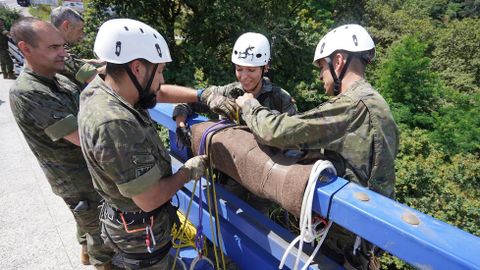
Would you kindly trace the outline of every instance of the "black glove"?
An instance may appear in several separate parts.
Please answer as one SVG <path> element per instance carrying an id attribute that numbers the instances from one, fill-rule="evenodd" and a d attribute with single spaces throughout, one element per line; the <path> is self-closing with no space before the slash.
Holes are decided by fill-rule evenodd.
<path id="1" fill-rule="evenodd" d="M 190 128 L 187 126 L 183 127 L 177 127 L 176 129 L 177 143 L 180 142 L 180 144 L 186 147 L 191 148 L 192 144 L 191 145 L 192 134 Z"/>

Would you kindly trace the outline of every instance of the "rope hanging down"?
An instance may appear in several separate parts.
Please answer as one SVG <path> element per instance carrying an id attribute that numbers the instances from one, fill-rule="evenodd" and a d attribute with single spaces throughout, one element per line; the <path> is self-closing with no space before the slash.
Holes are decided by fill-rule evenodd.
<path id="1" fill-rule="evenodd" d="M 332 225 L 332 221 L 328 221 L 328 223 L 319 230 L 315 229 L 322 223 L 321 219 L 316 220 L 312 215 L 312 207 L 316 184 L 324 170 L 336 175 L 336 169 L 330 161 L 318 160 L 312 168 L 303 197 L 299 223 L 300 235 L 295 238 L 286 249 L 279 266 L 279 269 L 282 269 L 291 250 L 296 244 L 298 241 L 299 245 L 297 252 L 295 263 L 293 269 L 297 270 L 298 268 L 300 257 L 303 251 L 303 246 L 304 242 L 308 243 L 312 243 L 317 239 L 317 245 L 312 254 L 305 263 L 302 269 L 303 270 L 307 269 L 320 248 L 327 235 L 328 231 Z"/>
<path id="2" fill-rule="evenodd" d="M 208 169 L 208 178 L 210 178 L 210 183 L 207 183 L 207 199 L 210 218 L 210 224 L 212 233 L 217 243 L 213 245 L 216 262 L 216 269 L 220 269 L 218 254 L 216 247 L 219 246 L 221 256 L 223 269 L 226 269 L 224 254 L 222 246 L 223 246 L 220 227 L 216 197 L 215 185 L 213 183 L 213 171 L 211 167 L 213 163 L 211 154 L 207 152 L 210 166 Z M 208 264 L 214 267 L 213 262 L 203 254 L 204 247 L 203 222 L 203 192 L 202 188 L 203 186 L 202 179 L 201 177 L 198 184 L 199 190 L 199 202 L 198 200 L 199 208 L 199 223 L 197 227 L 197 232 L 195 236 L 195 245 L 199 255 L 195 258 L 190 267 L 190 269 L 194 269 L 197 264 L 202 260 L 206 260 Z M 202 135 L 199 147 L 199 155 L 205 154 L 206 149 L 208 152 L 211 139 L 215 133 L 226 128 L 237 125 L 227 120 L 218 122 L 206 129 Z M 216 229 L 214 231 L 212 216 L 213 216 L 211 203 L 213 202 L 213 211 L 215 215 Z M 192 196 L 190 203 L 193 199 L 193 193 Z M 208 143 L 206 142 L 208 137 Z M 193 191 L 195 188 L 196 182 Z"/>

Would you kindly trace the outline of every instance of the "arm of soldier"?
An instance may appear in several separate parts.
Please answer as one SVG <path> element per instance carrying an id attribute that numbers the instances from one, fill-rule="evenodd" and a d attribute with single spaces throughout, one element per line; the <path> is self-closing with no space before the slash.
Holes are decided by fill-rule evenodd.
<path id="1" fill-rule="evenodd" d="M 89 83 L 94 79 L 97 74 L 102 73 L 98 70 L 100 70 L 106 66 L 97 67 L 89 63 L 85 63 L 77 72 L 74 77 L 80 82 L 84 84 Z"/>
<path id="2" fill-rule="evenodd" d="M 331 150 L 335 150 L 335 148 L 340 146 L 343 139 L 347 134 L 347 129 L 352 118 L 351 103 L 347 101 L 345 102 L 338 102 L 331 106 L 321 106 L 305 113 L 289 116 L 286 113 L 278 115 L 273 114 L 269 109 L 260 105 L 258 101 L 249 94 L 245 95 L 237 99 L 237 103 L 242 109 L 242 117 L 255 135 L 257 140 L 264 144 L 281 148 L 300 148 L 304 145 L 308 145 L 310 149 L 317 149 L 323 148 L 328 145 Z"/>
<path id="3" fill-rule="evenodd" d="M 162 204 L 170 200 L 173 195 L 187 182 L 193 179 L 198 180 L 205 172 L 207 160 L 205 155 L 197 156 L 190 159 L 174 174 L 170 176 L 161 179 L 147 191 L 132 197 L 132 200 L 144 211 L 148 212 L 158 208 L 158 203 Z"/>
<path id="4" fill-rule="evenodd" d="M 197 95 L 197 90 L 187 87 L 175 85 L 163 84 L 157 94 L 157 102 L 170 103 L 180 103 L 182 102 L 187 103 L 191 103 L 199 101 Z"/>
<path id="5" fill-rule="evenodd" d="M 98 127 L 98 128 L 92 136 L 85 136 L 96 140 L 91 142 L 92 146 L 83 148 L 87 155 L 94 157 L 93 166 L 98 166 L 98 169 L 105 175 L 114 182 L 120 193 L 124 196 L 133 200 L 143 211 L 150 211 L 159 207 L 169 200 L 175 193 L 185 182 L 190 180 L 191 170 L 181 170 L 172 176 L 169 157 L 167 156 L 156 156 L 151 152 L 152 144 L 144 133 L 139 131 L 142 129 L 139 123 L 133 121 L 121 120 L 113 120 Z"/>
<path id="6" fill-rule="evenodd" d="M 18 118 L 23 125 L 29 128 L 33 128 L 39 130 L 43 130 L 48 137 L 53 141 L 57 141 L 63 138 L 76 145 L 79 145 L 77 118 L 76 117 L 76 113 L 71 112 L 56 100 L 49 96 L 38 92 L 32 91 L 28 93 L 22 93 L 22 95 L 11 94 L 12 109 L 15 108 L 14 114 L 18 114 Z"/>

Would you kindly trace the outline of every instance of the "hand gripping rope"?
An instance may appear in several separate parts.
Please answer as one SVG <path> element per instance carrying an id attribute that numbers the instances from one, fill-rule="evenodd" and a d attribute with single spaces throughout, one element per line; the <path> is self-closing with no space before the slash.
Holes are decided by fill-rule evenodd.
<path id="1" fill-rule="evenodd" d="M 216 234 L 217 245 L 213 245 L 216 261 L 216 269 L 220 269 L 219 260 L 217 253 L 216 246 L 219 245 L 223 269 L 226 269 L 226 266 L 222 248 L 222 241 L 218 213 L 218 208 L 216 198 L 215 186 L 213 183 L 213 175 L 211 166 L 208 170 L 208 175 L 211 181 L 207 186 L 207 198 L 210 217 L 210 224 L 212 233 Z M 215 268 L 213 262 L 206 256 L 206 248 L 204 247 L 203 222 L 203 201 L 202 178 L 198 179 L 199 195 L 199 199 L 198 203 L 199 211 L 199 223 L 196 230 L 194 245 L 198 253 L 198 255 L 192 262 L 189 269 L 193 270 L 200 261 L 204 260 L 214 268 Z M 222 121 L 218 122 L 206 129 L 202 135 L 199 150 L 200 155 L 204 154 L 207 147 L 210 143 L 214 133 L 215 133 L 225 128 L 236 125 L 226 120 Z M 211 202 L 213 202 L 216 221 L 216 230 L 213 229 L 212 210 Z M 188 217 L 194 195 L 192 194 L 185 216 Z M 209 153 L 209 163 L 212 164 L 212 158 Z M 208 144 L 207 143 L 207 138 L 210 133 L 212 134 L 209 139 Z M 198 182 L 195 182 L 193 188 L 195 190 Z M 213 198 L 210 197 L 211 192 L 210 187 L 213 193 Z M 179 249 L 177 249 L 176 257 L 178 257 Z M 175 268 L 175 261 L 173 266 Z"/>
<path id="2" fill-rule="evenodd" d="M 320 177 L 322 172 L 326 170 L 333 174 L 336 174 L 336 169 L 330 161 L 318 160 L 312 168 L 303 197 L 299 223 L 300 235 L 295 238 L 286 249 L 279 266 L 279 269 L 282 269 L 291 250 L 299 241 L 299 245 L 293 270 L 298 270 L 299 261 L 303 250 L 303 242 L 312 243 L 317 239 L 317 245 L 312 254 L 305 263 L 302 269 L 303 270 L 307 269 L 320 248 L 327 235 L 328 231 L 332 225 L 332 221 L 325 222 L 324 220 L 312 217 L 312 205 L 315 192 L 316 182 Z M 316 227 L 319 227 L 323 223 L 322 229 L 317 230 Z"/>

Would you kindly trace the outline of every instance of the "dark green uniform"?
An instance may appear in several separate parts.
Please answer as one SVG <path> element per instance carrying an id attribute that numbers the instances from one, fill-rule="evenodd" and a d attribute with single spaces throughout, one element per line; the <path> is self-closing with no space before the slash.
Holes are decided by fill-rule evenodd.
<path id="1" fill-rule="evenodd" d="M 87 63 L 82 59 L 78 58 L 75 54 L 68 52 L 68 57 L 65 61 L 65 69 L 60 73 L 67 77 L 79 87 L 82 89 L 86 84 L 85 79 L 90 77 L 94 75 L 97 69 L 92 65 Z"/>
<path id="2" fill-rule="evenodd" d="M 95 187 L 105 200 L 109 208 L 124 213 L 144 213 L 134 202 L 131 198 L 147 191 L 162 178 L 172 175 L 170 156 L 160 140 L 155 125 L 145 110 L 137 110 L 111 89 L 105 83 L 98 75 L 82 93 L 79 117 L 79 127 L 82 149 L 94 182 Z M 144 257 L 148 257 L 145 229 L 131 233 L 127 232 L 122 221 L 106 211 L 101 219 L 103 223 L 102 236 L 106 242 L 123 253 L 140 254 Z M 163 207 L 154 216 L 151 228 L 156 241 L 155 250 L 161 249 L 167 245 L 171 239 L 171 230 L 174 219 L 172 208 L 168 203 L 168 207 Z M 161 257 L 160 261 L 149 269 L 166 269 L 170 257 Z M 129 231 L 144 228 L 152 222 L 148 220 L 144 223 L 133 226 L 128 226 Z"/>
<path id="3" fill-rule="evenodd" d="M 3 29 L 0 29 L 0 59 L 1 69 L 4 76 L 8 74 L 12 74 L 13 76 L 13 62 L 8 51 L 9 47 L 8 46 L 8 41 L 9 39 L 7 35 L 8 33 L 9 32 Z"/>
<path id="4" fill-rule="evenodd" d="M 320 156 L 329 156 L 336 157 L 331 160 L 335 165 L 340 176 L 357 183 L 381 194 L 390 197 L 394 196 L 395 176 L 394 160 L 398 151 L 399 137 L 398 129 L 388 105 L 380 94 L 371 87 L 366 81 L 362 79 L 354 83 L 349 89 L 312 110 L 289 117 L 285 114 L 277 115 L 270 112 L 267 107 L 263 107 L 255 100 L 248 100 L 243 108 L 243 118 L 256 137 L 261 143 L 281 148 L 291 148 L 316 153 Z M 338 254 L 351 249 L 355 236 L 334 225 L 325 243 Z"/>
<path id="5" fill-rule="evenodd" d="M 262 82 L 262 87 L 257 98 L 262 105 L 271 109 L 279 113 L 288 113 L 288 115 L 296 114 L 297 110 L 294 100 L 287 91 L 271 83 L 269 79 L 265 77 Z M 204 93 L 202 95 L 202 100 L 206 100 L 208 96 L 213 94 L 218 95 L 222 95 L 227 97 L 236 98 L 239 96 L 244 94 L 245 92 L 239 82 L 235 82 L 224 86 L 211 86 L 205 89 Z M 173 115 L 174 119 L 178 115 L 188 116 L 194 112 L 201 113 L 206 113 L 210 111 L 208 107 L 204 104 L 199 102 L 198 103 L 182 104 L 178 104 L 174 109 Z"/>
<path id="6" fill-rule="evenodd" d="M 79 147 L 62 138 L 78 130 L 76 117 L 79 107 L 79 89 L 65 77 L 57 74 L 53 79 L 45 78 L 35 73 L 26 67 L 10 90 L 10 101 L 13 114 L 20 129 L 24 135 L 29 146 L 36 157 L 48 180 L 55 194 L 62 197 L 73 213 L 77 226 L 77 236 L 80 244 L 87 244 L 91 263 L 97 265 L 111 261 L 112 251 L 104 246 L 100 237 L 99 214 L 98 207 L 102 197 L 94 190 L 91 178 L 81 151 Z"/>

